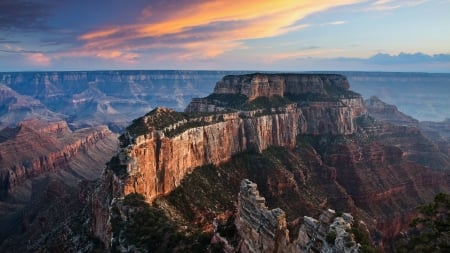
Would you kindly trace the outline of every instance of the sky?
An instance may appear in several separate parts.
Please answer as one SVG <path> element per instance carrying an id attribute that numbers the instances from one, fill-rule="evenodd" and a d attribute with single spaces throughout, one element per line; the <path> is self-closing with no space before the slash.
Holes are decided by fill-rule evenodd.
<path id="1" fill-rule="evenodd" d="M 154 0 L 148 1 L 138 0 L 0 0 L 0 71 L 148 69 L 300 71 L 392 71 L 450 72 L 450 0 L 310 0 Z"/>

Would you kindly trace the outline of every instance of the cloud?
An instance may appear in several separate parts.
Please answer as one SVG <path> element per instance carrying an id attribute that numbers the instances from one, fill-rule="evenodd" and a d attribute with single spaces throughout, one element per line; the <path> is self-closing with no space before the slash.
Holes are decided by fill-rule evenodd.
<path id="1" fill-rule="evenodd" d="M 26 50 L 20 47 L 21 46 L 11 45 L 12 44 L 19 44 L 17 43 L 5 43 L 3 46 L 3 48 L 0 48 L 0 52 L 16 54 L 21 54 L 36 53 L 40 53 L 40 51 L 32 50 Z"/>
<path id="2" fill-rule="evenodd" d="M 49 15 L 50 7 L 49 5 L 43 3 L 33 2 L 21 0 L 2 0 L 0 3 L 0 31 L 5 30 L 42 30 L 47 28 L 45 22 Z"/>
<path id="3" fill-rule="evenodd" d="M 77 51 L 94 52 L 101 50 L 114 51 L 119 49 L 130 53 L 145 50 L 171 48 L 173 52 L 179 52 L 180 57 L 187 58 L 205 58 L 216 57 L 234 49 L 244 48 L 246 40 L 265 38 L 281 35 L 307 27 L 308 25 L 295 25 L 295 23 L 308 15 L 335 7 L 359 2 L 359 0 L 321 1 L 300 1 L 296 0 L 264 1 L 258 0 L 236 1 L 214 0 L 216 1 L 198 1 L 194 4 L 188 1 L 180 1 L 179 5 L 169 5 L 170 12 L 159 9 L 157 4 L 151 5 L 142 10 L 141 15 L 138 19 L 140 23 L 129 25 L 118 25 L 92 31 L 79 36 L 79 40 L 85 44 Z M 341 24 L 345 21 L 336 21 L 334 25 Z"/>
<path id="4" fill-rule="evenodd" d="M 426 71 L 433 72 L 450 72 L 450 54 L 447 53 L 431 55 L 419 52 L 417 53 L 400 53 L 396 55 L 386 54 L 381 53 L 365 58 L 353 58 L 343 57 L 329 58 L 307 54 L 298 58 L 288 58 L 282 60 L 289 62 L 290 65 L 308 68 L 316 70 L 341 70 L 382 71 L 393 71 L 422 72 Z"/>
<path id="5" fill-rule="evenodd" d="M 336 20 L 338 21 L 334 21 L 326 23 L 325 25 L 340 25 L 348 23 L 346 22 L 348 21 L 340 20 Z"/>
<path id="6" fill-rule="evenodd" d="M 450 63 L 450 54 L 440 54 L 430 55 L 422 53 L 403 53 L 403 52 L 397 55 L 393 55 L 381 53 L 374 55 L 370 58 L 363 60 L 368 63 L 375 64 L 388 64 L 386 65 L 395 64 L 414 64 L 435 63 L 439 63 L 439 62 L 443 63 L 445 62 Z"/>
<path id="7" fill-rule="evenodd" d="M 0 44 L 17 44 L 21 42 L 17 40 L 13 40 L 2 38 L 0 38 Z"/>
<path id="8" fill-rule="evenodd" d="M 139 57 L 139 55 L 134 53 L 126 53 L 116 50 L 114 51 L 101 51 L 96 54 L 97 57 L 105 59 L 112 59 L 124 62 L 132 63 L 136 61 Z"/>
<path id="9" fill-rule="evenodd" d="M 26 57 L 31 64 L 39 66 L 49 66 L 51 62 L 51 61 L 50 57 L 47 56 L 42 53 L 29 53 L 31 54 L 27 54 Z"/>
<path id="10" fill-rule="evenodd" d="M 417 0 L 413 1 L 407 0 L 378 0 L 374 2 L 369 6 L 368 10 L 382 11 L 386 11 L 393 10 L 404 7 L 411 7 L 423 4 L 430 0 Z"/>

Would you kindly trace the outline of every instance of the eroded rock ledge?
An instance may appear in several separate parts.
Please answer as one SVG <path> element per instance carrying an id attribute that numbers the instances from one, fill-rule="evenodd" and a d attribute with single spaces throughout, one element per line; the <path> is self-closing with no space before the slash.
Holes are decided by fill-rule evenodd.
<path id="1" fill-rule="evenodd" d="M 360 245 L 356 243 L 353 234 L 349 232 L 354 222 L 352 216 L 346 212 L 341 215 L 337 215 L 334 210 L 329 209 L 324 211 L 318 219 L 306 216 L 303 219 L 304 223 L 301 226 L 297 238 L 290 241 L 285 212 L 279 208 L 269 210 L 265 203 L 264 197 L 260 196 L 256 184 L 246 179 L 242 181 L 238 201 L 238 212 L 235 223 L 241 240 L 238 247 L 237 251 L 245 253 L 268 252 L 360 252 Z"/>

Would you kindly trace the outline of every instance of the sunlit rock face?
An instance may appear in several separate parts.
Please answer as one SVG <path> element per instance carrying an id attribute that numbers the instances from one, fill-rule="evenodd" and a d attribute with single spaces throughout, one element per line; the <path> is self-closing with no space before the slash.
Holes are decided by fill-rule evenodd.
<path id="1" fill-rule="evenodd" d="M 127 165 L 128 175 L 124 188 L 125 194 L 133 192 L 141 193 L 150 201 L 161 195 L 167 194 L 177 187 L 185 175 L 197 167 L 210 164 L 217 164 L 227 161 L 235 154 L 247 150 L 260 152 L 271 146 L 278 146 L 294 148 L 298 134 L 311 134 L 315 135 L 326 134 L 353 134 L 356 130 L 355 119 L 366 113 L 362 99 L 359 95 L 355 94 L 348 95 L 348 83 L 344 76 L 334 75 L 296 75 L 292 74 L 280 75 L 255 74 L 239 76 L 227 76 L 217 83 L 215 90 L 215 94 L 239 94 L 247 97 L 247 104 L 258 98 L 276 96 L 283 96 L 287 91 L 299 96 L 312 93 L 324 97 L 324 100 L 333 100 L 333 102 L 308 101 L 297 103 L 290 102 L 275 108 L 266 109 L 244 110 L 235 109 L 232 113 L 218 112 L 213 116 L 204 116 L 177 121 L 158 130 L 156 126 L 146 125 L 146 133 L 133 137 L 132 144 L 122 151 L 122 163 Z M 157 109 L 143 118 L 146 123 L 152 121 L 168 111 L 165 109 Z M 195 102 L 187 111 L 192 112 L 202 112 L 206 107 Z M 178 132 L 173 136 L 166 136 L 167 131 Z M 194 123 L 205 122 L 202 126 L 195 127 Z M 206 103 L 213 104 L 216 102 L 206 99 Z"/>
<path id="2" fill-rule="evenodd" d="M 127 149 L 126 157 L 129 174 L 124 188 L 125 193 L 138 192 L 143 194 L 150 201 L 160 195 L 168 193 L 177 187 L 184 176 L 198 166 L 223 163 L 239 152 L 250 150 L 260 152 L 270 146 L 281 146 L 291 148 L 295 147 L 295 141 L 299 131 L 299 124 L 302 114 L 295 109 L 292 111 L 256 117 L 240 118 L 237 113 L 221 115 L 224 121 L 200 127 L 190 128 L 173 137 L 166 137 L 162 131 L 154 130 L 147 134 L 136 137 L 134 144 Z"/>

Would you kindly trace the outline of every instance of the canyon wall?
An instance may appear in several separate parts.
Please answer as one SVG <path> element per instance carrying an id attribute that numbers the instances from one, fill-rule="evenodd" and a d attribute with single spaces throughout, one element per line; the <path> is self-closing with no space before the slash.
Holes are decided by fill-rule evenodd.
<path id="1" fill-rule="evenodd" d="M 61 169 L 69 167 L 75 168 L 80 167 L 76 172 L 81 178 L 92 179 L 99 177 L 101 168 L 89 170 L 92 165 L 86 164 L 86 168 L 70 162 L 80 163 L 88 159 L 104 161 L 106 157 L 111 155 L 113 151 L 117 149 L 116 135 L 110 132 L 107 127 L 101 126 L 91 129 L 82 129 L 72 132 L 68 127 L 66 121 L 61 121 L 48 123 L 37 120 L 28 120 L 23 122 L 16 128 L 5 129 L 1 131 L 6 138 L 0 143 L 0 193 L 1 198 L 5 198 L 9 193 L 29 179 L 36 177 L 45 172 L 56 172 Z M 104 154 L 97 154 L 90 157 L 90 149 L 95 149 L 102 146 Z M 84 155 L 86 159 L 80 157 Z"/>
<path id="2" fill-rule="evenodd" d="M 220 119 L 213 122 L 207 116 L 203 116 L 189 120 L 189 125 L 185 119 L 165 127 L 165 131 L 152 124 L 145 125 L 143 134 L 127 138 L 133 144 L 123 149 L 120 159 L 121 166 L 126 166 L 128 175 L 125 183 L 124 194 L 135 192 L 141 193 L 150 201 L 175 189 L 180 183 L 184 176 L 197 167 L 210 164 L 216 165 L 229 160 L 233 155 L 247 150 L 260 152 L 271 146 L 280 146 L 292 149 L 296 144 L 297 134 L 306 134 L 319 135 L 323 134 L 344 135 L 355 133 L 357 129 L 355 122 L 356 118 L 366 113 L 362 98 L 356 94 L 346 97 L 336 96 L 336 90 L 346 95 L 348 90 L 348 83 L 344 77 L 339 75 L 252 74 L 239 76 L 226 76 L 216 84 L 215 93 L 230 94 L 236 93 L 247 96 L 249 104 L 256 97 L 284 96 L 286 92 L 300 95 L 304 93 L 318 93 L 324 95 L 329 101 L 306 101 L 307 103 L 291 103 L 275 108 L 265 108 L 248 111 L 232 109 L 233 113 L 216 113 L 215 118 Z M 143 122 L 156 122 L 154 119 L 169 111 L 163 109 L 158 109 L 144 117 Z M 188 111 L 197 113 L 211 110 L 199 103 L 192 103 Z M 167 136 L 163 133 L 168 130 L 178 133 L 173 136 Z M 215 102 L 205 98 L 205 103 L 214 104 Z M 194 124 L 200 122 L 206 123 L 198 126 Z"/>
<path id="3" fill-rule="evenodd" d="M 266 74 L 258 74 L 238 75 L 231 75 L 223 77 L 221 81 L 217 82 L 213 92 L 216 94 L 241 94 L 247 96 L 251 100 L 261 96 L 269 97 L 275 95 L 282 96 L 286 93 L 297 94 L 313 93 L 320 94 L 327 94 L 326 90 L 327 86 L 334 86 L 335 88 L 347 90 L 349 89 L 349 84 L 347 80 L 344 76 L 331 74 L 330 75 L 322 74 Z"/>
<path id="4" fill-rule="evenodd" d="M 137 137 L 134 144 L 122 152 L 126 152 L 121 161 L 127 165 L 128 176 L 125 184 L 124 193 L 138 192 L 144 195 L 150 201 L 163 194 L 167 194 L 176 188 L 185 175 L 197 167 L 210 164 L 217 164 L 227 161 L 235 154 L 249 150 L 260 152 L 270 146 L 281 146 L 291 148 L 295 147 L 295 141 L 299 131 L 305 127 L 300 125 L 303 121 L 301 112 L 294 108 L 292 111 L 254 117 L 239 117 L 237 113 L 233 114 L 224 114 L 224 121 L 203 126 L 190 128 L 171 138 L 166 137 L 162 131 L 154 130 L 146 134 Z"/>

